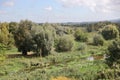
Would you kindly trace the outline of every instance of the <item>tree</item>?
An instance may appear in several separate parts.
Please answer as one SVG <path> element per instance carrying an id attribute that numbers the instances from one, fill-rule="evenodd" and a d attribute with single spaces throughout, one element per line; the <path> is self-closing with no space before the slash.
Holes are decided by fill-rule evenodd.
<path id="1" fill-rule="evenodd" d="M 9 33 L 8 28 L 8 23 L 1 23 L 0 26 L 0 43 L 4 43 L 3 44 L 7 45 L 8 40 L 9 38 L 8 37 Z"/>
<path id="2" fill-rule="evenodd" d="M 46 23 L 40 26 L 36 26 L 34 29 L 34 35 L 33 39 L 34 43 L 34 51 L 40 56 L 46 56 L 50 54 L 52 49 L 54 45 L 54 41 L 56 33 L 55 35 L 55 29 L 54 29 L 52 25 L 51 27 L 51 24 Z"/>
<path id="3" fill-rule="evenodd" d="M 102 31 L 102 34 L 104 38 L 104 39 L 109 40 L 114 39 L 119 37 L 119 32 L 115 25 L 107 25 L 107 27 L 106 25 Z"/>
<path id="4" fill-rule="evenodd" d="M 86 26 L 87 28 L 87 30 L 88 32 L 99 31 L 99 29 L 100 29 L 107 25 L 112 24 L 113 24 L 113 23 L 106 21 L 102 22 L 92 23 L 88 23 L 88 26 L 86 25 L 84 25 L 84 28 Z"/>
<path id="5" fill-rule="evenodd" d="M 57 44 L 56 49 L 58 51 L 71 51 L 74 46 L 74 39 L 70 36 L 66 35 L 61 37 L 60 37 Z"/>
<path id="6" fill-rule="evenodd" d="M 95 35 L 93 39 L 93 44 L 97 46 L 99 45 L 103 46 L 104 42 L 104 40 L 102 36 L 100 35 Z"/>
<path id="7" fill-rule="evenodd" d="M 19 25 L 17 24 L 19 23 L 14 22 L 10 22 L 9 25 L 9 32 L 13 34 L 15 33 Z"/>
<path id="8" fill-rule="evenodd" d="M 7 47 L 5 48 L 10 48 L 14 43 L 14 39 L 11 33 L 9 33 L 9 24 L 7 23 L 1 23 L 0 26 L 0 43 L 5 45 Z"/>
<path id="9" fill-rule="evenodd" d="M 87 33 L 86 33 L 79 29 L 78 28 L 75 32 L 74 36 L 75 38 L 75 40 L 83 42 L 86 42 L 88 40 Z"/>
<path id="10" fill-rule="evenodd" d="M 49 55 L 52 49 L 54 42 L 54 38 L 52 34 L 53 33 L 47 30 L 43 30 L 45 31 L 42 31 L 39 33 L 35 35 L 34 39 L 36 46 L 35 50 L 37 53 L 38 54 L 41 56 L 44 56 Z"/>
<path id="11" fill-rule="evenodd" d="M 24 21 L 20 21 L 19 26 L 16 32 L 15 33 L 14 37 L 16 46 L 18 49 L 18 51 L 22 52 L 23 55 L 27 55 L 27 52 L 32 50 L 33 41 L 32 40 L 32 34 L 31 36 L 32 29 L 31 31 L 33 24 L 31 21 L 26 20 Z"/>
<path id="12" fill-rule="evenodd" d="M 108 58 L 105 60 L 107 60 L 107 64 L 110 66 L 112 66 L 115 61 L 116 63 L 120 64 L 120 39 L 118 39 L 112 42 L 112 44 L 108 47 L 109 55 L 108 53 Z"/>

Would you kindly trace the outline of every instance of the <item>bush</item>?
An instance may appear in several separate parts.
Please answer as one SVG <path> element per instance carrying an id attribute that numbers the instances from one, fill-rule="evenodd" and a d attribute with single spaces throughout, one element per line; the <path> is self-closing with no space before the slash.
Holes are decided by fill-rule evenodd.
<path id="1" fill-rule="evenodd" d="M 120 65 L 120 40 L 116 39 L 118 40 L 113 41 L 113 43 L 108 47 L 109 55 L 108 53 L 108 58 L 105 60 L 107 60 L 107 64 L 110 66 L 112 66 L 114 62 L 117 63 L 119 63 Z"/>
<path id="2" fill-rule="evenodd" d="M 78 46 L 78 50 L 83 50 L 81 51 L 86 50 L 87 46 L 85 43 L 81 43 L 79 47 Z"/>
<path id="3" fill-rule="evenodd" d="M 77 31 L 76 29 L 74 36 L 76 41 L 79 41 L 84 42 L 88 41 L 87 33 L 84 32 L 79 29 Z"/>
<path id="4" fill-rule="evenodd" d="M 107 27 L 106 25 L 102 31 L 102 34 L 104 38 L 104 39 L 109 40 L 119 37 L 119 32 L 115 25 L 107 25 Z"/>
<path id="5" fill-rule="evenodd" d="M 86 43 L 82 43 L 78 46 L 77 50 L 81 52 L 82 54 L 86 54 L 87 48 L 87 47 Z"/>
<path id="6" fill-rule="evenodd" d="M 62 36 L 64 37 L 60 37 L 58 43 L 56 47 L 57 49 L 57 51 L 71 51 L 74 45 L 74 41 L 73 38 L 72 38 L 69 36 Z"/>
<path id="7" fill-rule="evenodd" d="M 97 46 L 101 45 L 102 47 L 104 43 L 104 40 L 102 36 L 100 35 L 95 35 L 93 39 L 93 44 Z"/>

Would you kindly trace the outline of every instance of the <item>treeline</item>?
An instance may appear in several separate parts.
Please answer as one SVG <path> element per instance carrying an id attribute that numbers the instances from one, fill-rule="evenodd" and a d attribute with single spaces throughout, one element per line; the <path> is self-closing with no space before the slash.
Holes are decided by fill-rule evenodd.
<path id="1" fill-rule="evenodd" d="M 67 23 L 62 23 L 61 25 L 65 26 L 76 27 L 81 27 L 86 28 L 88 32 L 98 31 L 99 29 L 105 27 L 103 26 L 113 24 L 119 26 L 120 24 L 120 23 L 116 23 L 108 21 L 101 21 L 99 22 L 88 22 L 74 23 L 75 22 L 71 23 L 73 22 Z"/>

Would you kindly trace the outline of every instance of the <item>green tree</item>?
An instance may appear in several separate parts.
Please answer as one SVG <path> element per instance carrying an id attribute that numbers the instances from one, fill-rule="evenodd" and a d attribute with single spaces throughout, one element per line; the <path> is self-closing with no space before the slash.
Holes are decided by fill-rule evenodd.
<path id="1" fill-rule="evenodd" d="M 86 33 L 79 29 L 78 28 L 75 32 L 74 36 L 75 38 L 75 40 L 83 42 L 86 42 L 88 40 L 87 33 Z"/>
<path id="2" fill-rule="evenodd" d="M 108 52 L 109 50 L 108 56 L 106 60 L 107 60 L 107 64 L 110 66 L 111 66 L 115 63 L 113 62 L 120 64 L 120 40 L 118 39 L 114 41 L 113 41 L 111 45 L 108 47 Z"/>
<path id="3" fill-rule="evenodd" d="M 104 43 L 104 40 L 102 36 L 100 35 L 95 35 L 93 39 L 93 44 L 97 46 L 101 45 L 102 47 Z"/>
<path id="4" fill-rule="evenodd" d="M 9 32 L 13 34 L 15 33 L 19 25 L 17 24 L 19 23 L 14 22 L 10 22 L 9 25 Z"/>
<path id="5" fill-rule="evenodd" d="M 54 38 L 52 34 L 53 33 L 47 30 L 43 30 L 45 31 L 42 31 L 39 33 L 35 35 L 34 40 L 34 41 L 36 45 L 35 48 L 36 46 L 35 50 L 37 53 L 38 54 L 41 56 L 44 56 L 49 55 L 53 47 L 54 42 Z"/>
<path id="6" fill-rule="evenodd" d="M 23 55 L 27 55 L 27 52 L 32 50 L 32 48 L 33 42 L 31 33 L 32 31 L 33 22 L 26 20 L 24 21 L 20 21 L 19 26 L 14 36 L 16 46 L 18 49 L 18 51 L 22 52 Z"/>
<path id="7" fill-rule="evenodd" d="M 102 34 L 104 38 L 104 39 L 109 40 L 114 39 L 119 37 L 119 32 L 115 25 L 107 25 L 107 27 L 106 25 L 102 31 Z"/>
<path id="8" fill-rule="evenodd" d="M 0 43 L 5 45 L 7 47 L 5 48 L 10 48 L 14 43 L 14 39 L 11 33 L 9 33 L 9 24 L 7 23 L 0 23 Z"/>
<path id="9" fill-rule="evenodd" d="M 46 56 L 50 54 L 52 49 L 54 45 L 54 40 L 56 36 L 55 32 L 55 28 L 54 30 L 53 26 L 51 26 L 51 24 L 46 23 L 40 26 L 36 26 L 34 29 L 34 38 L 33 36 L 34 44 L 34 50 L 38 55 L 42 56 Z"/>
<path id="10" fill-rule="evenodd" d="M 57 44 L 56 49 L 58 51 L 71 51 L 74 46 L 74 40 L 71 36 L 67 35 L 63 35 L 65 36 L 60 37 Z"/>

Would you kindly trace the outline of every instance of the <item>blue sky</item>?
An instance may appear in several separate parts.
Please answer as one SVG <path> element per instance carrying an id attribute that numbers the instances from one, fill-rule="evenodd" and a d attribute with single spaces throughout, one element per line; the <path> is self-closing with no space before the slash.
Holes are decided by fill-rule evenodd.
<path id="1" fill-rule="evenodd" d="M 120 0 L 0 0 L 0 22 L 8 21 L 6 22 L 15 21 L 19 22 L 18 21 L 26 19 L 31 20 L 35 22 L 77 22 L 92 21 L 96 21 L 107 20 L 120 18 Z"/>

